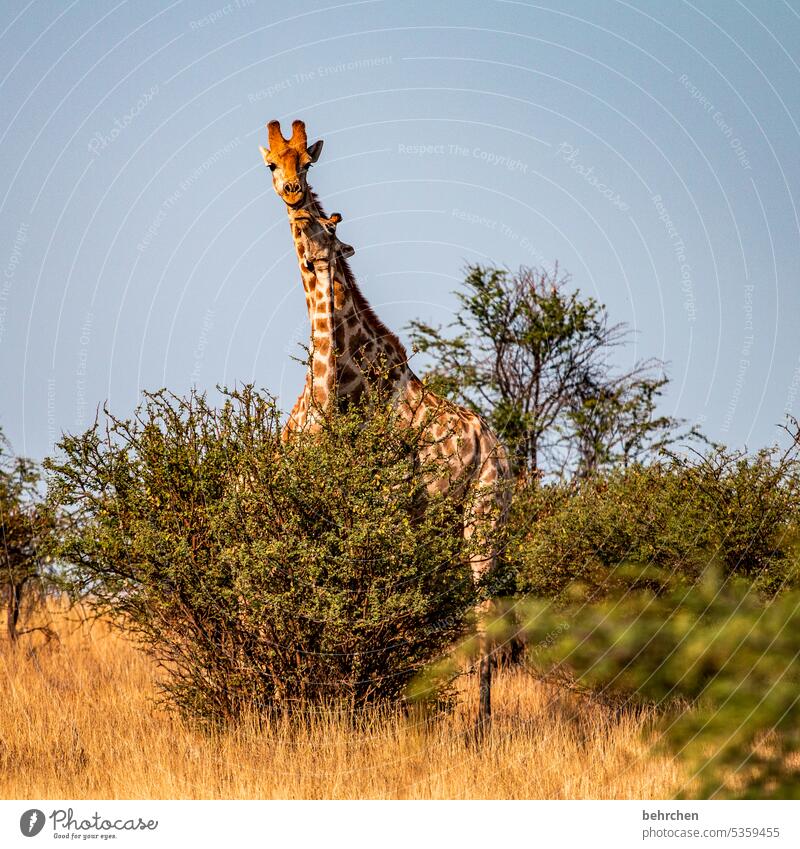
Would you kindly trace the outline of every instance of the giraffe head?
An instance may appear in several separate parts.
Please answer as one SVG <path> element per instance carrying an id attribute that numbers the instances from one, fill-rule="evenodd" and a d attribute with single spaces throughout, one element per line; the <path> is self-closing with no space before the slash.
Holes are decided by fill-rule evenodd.
<path id="1" fill-rule="evenodd" d="M 299 210 L 292 213 L 290 217 L 296 233 L 296 237 L 302 246 L 306 267 L 310 270 L 318 263 L 333 263 L 339 258 L 350 258 L 356 251 L 349 245 L 341 242 L 336 235 L 336 226 L 343 219 L 339 213 L 333 213 L 329 218 L 317 217 L 305 210 Z"/>
<path id="2" fill-rule="evenodd" d="M 318 160 L 324 142 L 320 140 L 308 146 L 304 122 L 300 120 L 293 121 L 291 138 L 287 141 L 282 135 L 279 122 L 275 120 L 267 124 L 269 149 L 260 147 L 264 162 L 271 169 L 274 188 L 278 196 L 291 208 L 297 208 L 304 203 L 308 191 L 307 178 L 307 171 L 311 164 Z"/>

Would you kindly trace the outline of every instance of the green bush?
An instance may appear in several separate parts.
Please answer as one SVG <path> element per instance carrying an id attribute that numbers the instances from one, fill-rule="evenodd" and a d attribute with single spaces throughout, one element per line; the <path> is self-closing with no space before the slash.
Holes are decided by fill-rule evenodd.
<path id="1" fill-rule="evenodd" d="M 40 491 L 40 471 L 32 461 L 10 454 L 4 435 L 0 430 L 0 606 L 5 608 L 5 626 L 9 641 L 13 644 L 23 635 L 35 632 L 44 633 L 49 639 L 52 635 L 48 626 L 40 624 L 35 626 L 25 621 L 34 609 L 41 608 L 49 592 L 57 582 L 50 548 L 58 526 L 59 517 L 56 512 L 45 509 Z"/>
<path id="2" fill-rule="evenodd" d="M 691 459 L 666 456 L 662 462 L 620 470 L 574 485 L 541 486 L 518 494 L 506 559 L 516 571 L 518 589 L 539 600 L 516 603 L 514 619 L 507 617 L 495 626 L 496 637 L 524 633 L 532 663 L 539 671 L 572 681 L 619 704 L 643 702 L 660 704 L 657 740 L 687 764 L 687 783 L 679 790 L 684 795 L 800 797 L 800 664 L 798 566 L 798 442 L 785 453 L 773 448 L 750 455 L 715 447 Z"/>
<path id="3" fill-rule="evenodd" d="M 695 462 L 682 464 L 688 488 L 696 493 L 696 500 L 706 514 L 715 556 L 721 561 L 726 574 L 743 576 L 756 582 L 758 587 L 770 593 L 796 581 L 798 562 L 796 545 L 800 520 L 800 469 L 798 432 L 792 430 L 793 443 L 786 452 L 776 448 L 762 449 L 754 455 L 717 448 Z"/>
<path id="4" fill-rule="evenodd" d="M 713 569 L 694 585 L 658 595 L 645 591 L 629 592 L 623 597 L 589 605 L 574 603 L 565 608 L 541 601 L 528 604 L 522 625 L 532 649 L 532 662 L 541 670 L 567 669 L 584 687 L 634 703 L 644 701 L 662 705 L 656 738 L 667 751 L 685 761 L 687 780 L 678 792 L 685 797 L 800 798 L 800 591 L 788 591 L 768 600 L 745 579 L 723 578 Z"/>
<path id="5" fill-rule="evenodd" d="M 76 520 L 60 547 L 78 589 L 91 597 L 98 610 L 138 636 L 166 668 L 165 694 L 188 716 L 214 720 L 234 717 L 245 707 L 261 709 L 344 699 L 352 706 L 402 698 L 408 682 L 425 664 L 440 656 L 463 632 L 475 599 L 461 528 L 462 505 L 452 497 L 426 497 L 423 479 L 437 469 L 420 465 L 416 448 L 422 433 L 398 427 L 386 404 L 332 414 L 318 433 L 281 444 L 279 415 L 272 400 L 249 387 L 224 393 L 224 404 L 215 410 L 202 395 L 179 398 L 164 391 L 147 395 L 132 421 L 111 416 L 82 435 L 63 438 L 60 459 L 49 461 L 51 501 L 69 509 Z"/>
<path id="6" fill-rule="evenodd" d="M 769 594 L 796 580 L 798 559 L 795 552 L 800 494 L 796 449 L 782 455 L 775 448 L 750 456 L 717 448 L 693 460 L 674 458 L 647 466 L 633 466 L 572 485 L 559 484 L 527 490 L 517 495 L 507 558 L 516 574 L 519 592 L 552 598 L 566 595 L 577 584 L 595 599 L 624 588 L 648 588 L 659 591 L 678 582 L 691 583 L 697 580 L 710 560 L 720 563 L 726 574 L 748 577 Z"/>

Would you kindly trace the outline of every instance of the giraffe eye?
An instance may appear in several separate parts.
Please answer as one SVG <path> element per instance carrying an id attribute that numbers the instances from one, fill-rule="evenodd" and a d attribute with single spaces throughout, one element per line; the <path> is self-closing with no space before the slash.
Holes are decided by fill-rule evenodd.
<path id="1" fill-rule="evenodd" d="M 269 163 L 269 165 L 268 166 L 270 171 L 273 172 L 276 170 L 277 166 L 277 165 L 273 163 Z"/>

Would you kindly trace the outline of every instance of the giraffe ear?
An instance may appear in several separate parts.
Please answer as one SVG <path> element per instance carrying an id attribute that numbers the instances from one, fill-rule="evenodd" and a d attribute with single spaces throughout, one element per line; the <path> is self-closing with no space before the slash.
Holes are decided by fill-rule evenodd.
<path id="1" fill-rule="evenodd" d="M 323 145 L 323 140 L 321 139 L 311 145 L 307 148 L 307 152 L 310 157 L 312 163 L 317 161 L 321 153 Z"/>
<path id="2" fill-rule="evenodd" d="M 269 156 L 269 150 L 263 146 L 259 146 L 259 149 L 261 153 L 264 160 L 265 164 L 269 165 L 268 154 Z"/>

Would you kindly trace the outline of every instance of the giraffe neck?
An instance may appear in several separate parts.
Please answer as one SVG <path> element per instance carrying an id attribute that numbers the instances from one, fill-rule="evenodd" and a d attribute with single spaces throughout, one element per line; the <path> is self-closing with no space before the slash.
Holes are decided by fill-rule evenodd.
<path id="1" fill-rule="evenodd" d="M 290 211 L 289 216 L 293 239 L 300 269 L 310 326 L 310 358 L 307 383 L 311 391 L 312 406 L 319 410 L 324 409 L 336 391 L 336 376 L 337 366 L 334 351 L 334 322 L 332 282 L 331 275 L 331 264 L 318 262 L 311 264 L 305 253 L 305 248 L 298 224 L 294 220 L 294 213 Z"/>
<path id="2" fill-rule="evenodd" d="M 401 342 L 378 318 L 360 290 L 346 259 L 338 256 L 333 266 L 333 281 L 328 277 L 329 265 L 317 263 L 312 270 L 307 267 L 304 248 L 293 225 L 293 236 L 302 278 L 311 328 L 311 359 L 309 376 L 314 401 L 322 407 L 334 393 L 342 400 L 360 398 L 372 385 L 381 384 L 390 388 L 414 377 L 407 363 L 407 354 Z M 327 217 L 316 195 L 310 189 L 303 209 L 316 217 Z"/>

